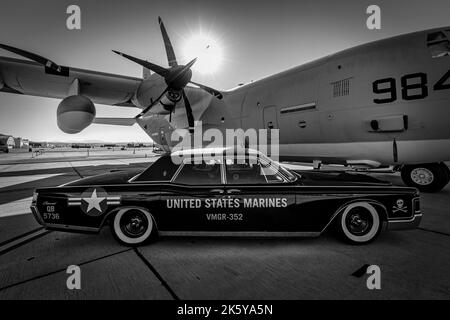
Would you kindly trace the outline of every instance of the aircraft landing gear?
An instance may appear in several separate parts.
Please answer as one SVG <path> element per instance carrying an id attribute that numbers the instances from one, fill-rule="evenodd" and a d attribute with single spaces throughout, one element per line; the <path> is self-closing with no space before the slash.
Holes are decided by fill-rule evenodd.
<path id="1" fill-rule="evenodd" d="M 414 165 L 403 165 L 401 168 L 401 176 L 404 183 L 409 186 L 418 188 L 422 192 L 437 192 L 444 188 L 450 180 L 450 171 L 446 164 L 442 163 L 433 163 Z"/>

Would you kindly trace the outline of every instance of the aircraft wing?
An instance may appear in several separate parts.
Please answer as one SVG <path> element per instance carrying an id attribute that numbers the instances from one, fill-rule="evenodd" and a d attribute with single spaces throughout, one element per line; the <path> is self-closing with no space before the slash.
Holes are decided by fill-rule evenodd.
<path id="1" fill-rule="evenodd" d="M 142 79 L 93 71 L 67 67 L 63 67 L 60 73 L 33 61 L 22 60 L 6 57 L 0 57 L 0 92 L 3 92 L 36 96 L 63 99 L 69 95 L 82 94 L 92 100 L 94 103 L 114 106 L 133 107 L 137 107 L 131 101 L 136 90 Z"/>

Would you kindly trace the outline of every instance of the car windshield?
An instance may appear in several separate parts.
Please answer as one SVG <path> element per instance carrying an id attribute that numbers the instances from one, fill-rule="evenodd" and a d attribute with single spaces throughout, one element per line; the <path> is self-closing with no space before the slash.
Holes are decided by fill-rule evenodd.
<path id="1" fill-rule="evenodd" d="M 259 156 L 258 154 L 258 160 L 262 167 L 265 168 L 270 167 L 275 169 L 282 174 L 287 178 L 289 182 L 293 182 L 297 180 L 297 176 L 288 169 L 284 167 L 278 162 L 271 159 L 265 156 L 260 154 Z"/>

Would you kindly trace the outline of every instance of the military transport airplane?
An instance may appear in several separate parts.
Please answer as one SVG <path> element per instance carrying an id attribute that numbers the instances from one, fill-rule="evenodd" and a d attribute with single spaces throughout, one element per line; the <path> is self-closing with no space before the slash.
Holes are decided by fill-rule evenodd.
<path id="1" fill-rule="evenodd" d="M 281 160 L 377 166 L 391 165 L 400 170 L 404 183 L 432 193 L 441 189 L 450 181 L 450 171 L 443 161 L 450 161 L 450 27 L 438 28 L 394 37 L 355 47 L 227 91 L 220 91 L 191 81 L 193 60 L 185 65 L 179 65 L 165 27 L 160 18 L 160 26 L 170 67 L 163 67 L 117 51 L 114 52 L 144 67 L 143 79 L 109 74 L 63 66 L 39 55 L 6 45 L 0 45 L 2 49 L 15 53 L 32 61 L 0 57 L 0 91 L 5 92 L 63 99 L 57 108 L 57 122 L 60 129 L 67 133 L 78 133 L 93 123 L 130 126 L 136 123 L 157 143 L 168 151 L 177 143 L 171 140 L 171 134 L 175 129 L 186 128 L 191 132 L 197 121 L 202 121 L 203 128 L 279 129 L 279 148 Z M 94 103 L 120 107 L 135 107 L 141 109 L 135 118 L 97 118 Z"/>

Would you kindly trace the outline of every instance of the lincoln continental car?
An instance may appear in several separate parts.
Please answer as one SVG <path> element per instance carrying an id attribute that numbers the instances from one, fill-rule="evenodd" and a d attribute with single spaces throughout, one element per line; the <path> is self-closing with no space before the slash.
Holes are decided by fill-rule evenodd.
<path id="1" fill-rule="evenodd" d="M 395 230 L 416 228 L 419 224 L 422 216 L 420 209 L 419 193 L 415 188 L 397 187 L 367 175 L 340 171 L 290 170 L 257 151 L 246 149 L 241 152 L 224 148 L 220 149 L 197 149 L 181 151 L 163 155 L 144 170 L 117 171 L 81 179 L 58 187 L 37 189 L 34 194 L 31 209 L 37 221 L 48 229 L 71 232 L 99 232 L 103 226 L 109 225 L 115 238 L 124 245 L 139 245 L 164 235 L 199 236 L 318 236 L 332 227 L 349 243 L 358 244 L 368 243 L 376 238 L 382 229 Z"/>

